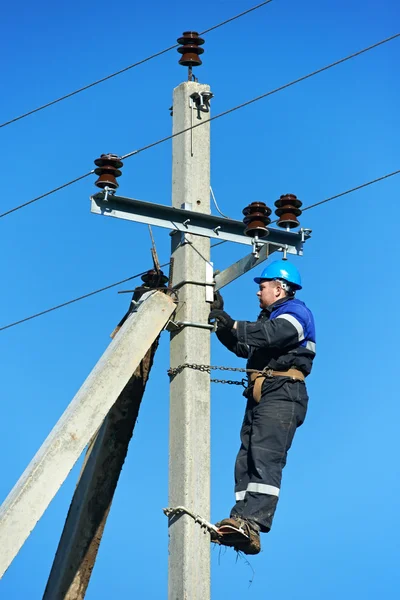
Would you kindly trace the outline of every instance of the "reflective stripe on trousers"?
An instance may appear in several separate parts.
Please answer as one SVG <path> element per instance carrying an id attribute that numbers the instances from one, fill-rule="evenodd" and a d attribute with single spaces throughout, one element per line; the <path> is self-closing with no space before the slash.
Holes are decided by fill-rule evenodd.
<path id="1" fill-rule="evenodd" d="M 231 512 L 231 516 L 236 515 L 255 521 L 260 525 L 262 531 L 269 531 L 277 504 L 281 485 L 282 471 L 286 463 L 287 453 L 291 445 L 297 427 L 304 421 L 308 397 L 304 383 L 283 378 L 272 378 L 263 385 L 261 401 L 257 404 L 251 397 L 248 401 L 241 431 L 241 446 L 235 463 L 235 483 L 236 503 Z"/>

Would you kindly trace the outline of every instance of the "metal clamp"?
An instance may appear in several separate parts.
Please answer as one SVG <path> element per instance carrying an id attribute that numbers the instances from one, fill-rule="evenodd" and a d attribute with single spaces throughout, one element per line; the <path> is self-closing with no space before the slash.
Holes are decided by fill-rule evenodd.
<path id="1" fill-rule="evenodd" d="M 103 189 L 104 193 L 104 199 L 103 197 L 104 202 L 107 202 L 109 195 L 114 195 L 116 190 L 107 186 L 106 185 Z"/>
<path id="2" fill-rule="evenodd" d="M 259 240 L 258 236 L 254 236 L 251 240 L 252 246 L 252 254 L 257 260 L 259 257 L 259 253 L 264 243 Z"/>

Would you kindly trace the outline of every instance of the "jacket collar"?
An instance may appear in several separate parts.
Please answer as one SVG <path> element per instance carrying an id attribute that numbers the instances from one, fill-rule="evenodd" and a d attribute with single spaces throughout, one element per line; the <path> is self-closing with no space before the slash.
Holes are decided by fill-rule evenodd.
<path id="1" fill-rule="evenodd" d="M 264 314 L 269 317 L 274 310 L 278 307 L 284 304 L 289 301 L 293 300 L 293 297 L 289 296 L 280 299 L 275 302 L 262 310 L 260 314 Z"/>

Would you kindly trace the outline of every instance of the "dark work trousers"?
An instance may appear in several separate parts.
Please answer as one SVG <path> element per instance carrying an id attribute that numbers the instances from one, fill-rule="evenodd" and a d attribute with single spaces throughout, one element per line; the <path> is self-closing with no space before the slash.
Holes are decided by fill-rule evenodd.
<path id="1" fill-rule="evenodd" d="M 282 471 L 286 463 L 287 453 L 291 446 L 296 429 L 303 423 L 306 414 L 308 398 L 305 383 L 284 377 L 275 377 L 264 380 L 260 403 L 255 403 L 250 390 L 241 432 L 241 446 L 235 463 L 235 489 L 236 503 L 231 512 L 231 517 L 238 516 L 256 523 L 262 532 L 269 532 L 277 504 L 281 485 Z"/>

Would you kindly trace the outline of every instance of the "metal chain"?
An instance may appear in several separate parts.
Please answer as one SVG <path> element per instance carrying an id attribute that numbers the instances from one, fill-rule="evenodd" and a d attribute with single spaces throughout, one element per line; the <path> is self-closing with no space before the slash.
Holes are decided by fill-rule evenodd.
<path id="1" fill-rule="evenodd" d="M 168 375 L 172 377 L 180 373 L 184 368 L 189 368 L 203 372 L 207 372 L 209 373 L 213 370 L 217 370 L 237 372 L 248 373 L 261 373 L 261 371 L 256 369 L 248 369 L 236 367 L 231 367 L 211 365 L 200 364 L 190 363 L 185 363 L 173 368 L 168 369 Z M 235 385 L 241 385 L 246 388 L 246 382 L 245 378 L 240 381 L 231 380 L 215 379 L 210 379 L 211 382 L 215 383 L 219 383 Z"/>
<path id="2" fill-rule="evenodd" d="M 232 380 L 228 380 L 211 378 L 210 381 L 210 382 L 215 383 L 227 384 L 243 386 L 243 387 L 247 387 L 247 383 L 245 379 L 240 380 L 242 381 Z"/>

